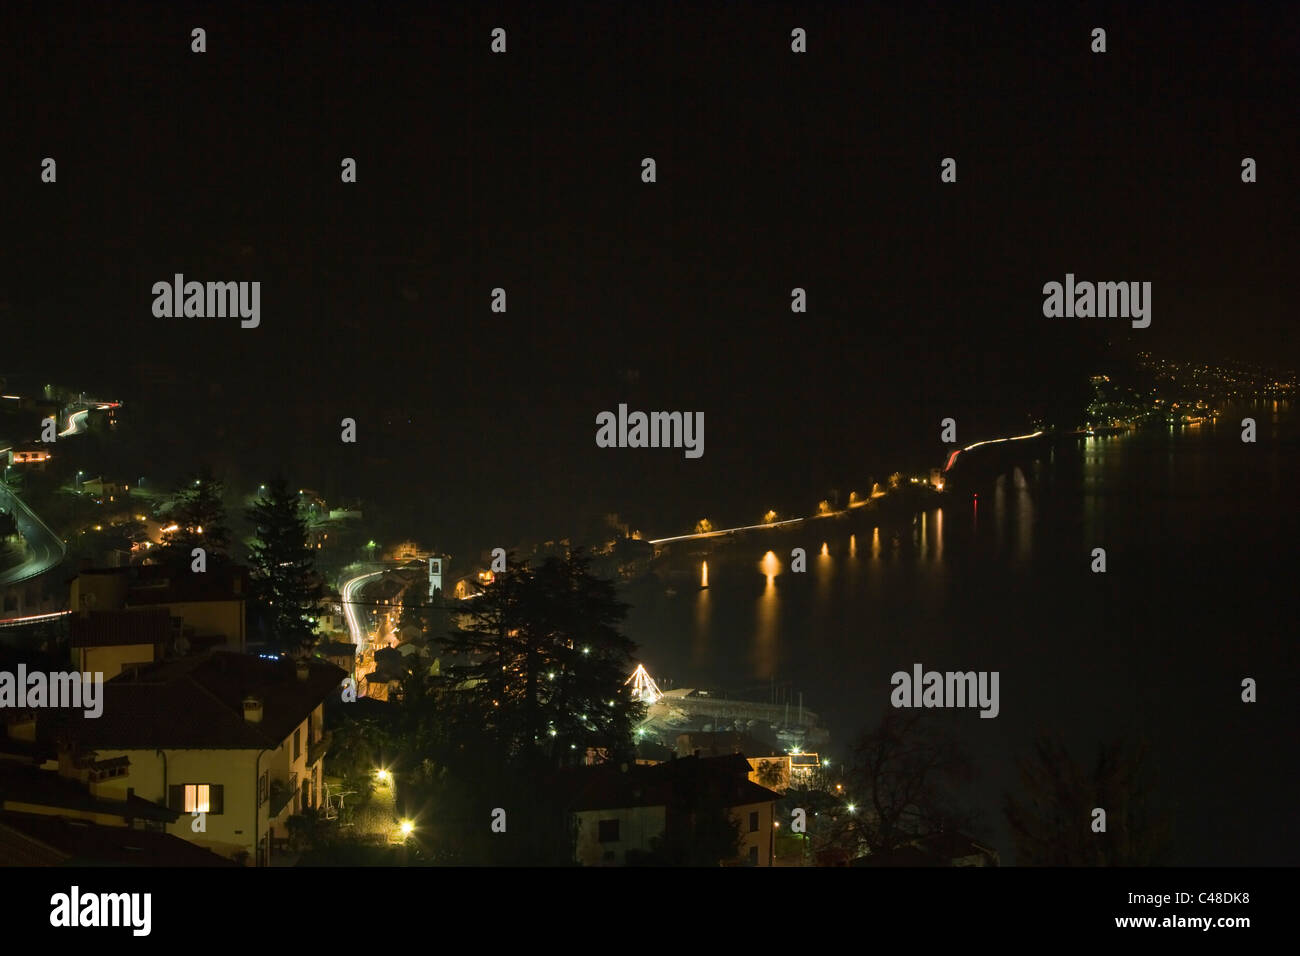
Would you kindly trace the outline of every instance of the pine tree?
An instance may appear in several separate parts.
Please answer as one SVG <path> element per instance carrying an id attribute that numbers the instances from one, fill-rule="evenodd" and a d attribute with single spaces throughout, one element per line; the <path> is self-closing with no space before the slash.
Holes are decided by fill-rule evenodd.
<path id="1" fill-rule="evenodd" d="M 254 527 L 255 540 L 250 549 L 253 595 L 269 644 L 285 653 L 299 653 L 309 649 L 316 641 L 316 617 L 324 589 L 315 571 L 313 550 L 308 547 L 306 519 L 299 512 L 297 497 L 283 479 L 276 479 L 246 515 Z"/>
<path id="2" fill-rule="evenodd" d="M 162 546 L 157 557 L 159 562 L 189 572 L 194 548 L 202 548 L 206 554 L 206 563 L 209 570 L 230 563 L 230 532 L 226 522 L 223 483 L 214 478 L 210 469 L 204 466 L 194 477 L 188 479 L 175 491 L 170 516 L 176 530 L 165 533 Z"/>
<path id="3" fill-rule="evenodd" d="M 442 685 L 457 692 L 452 697 L 465 724 L 488 729 L 501 758 L 554 767 L 580 763 L 590 747 L 610 758 L 632 753 L 632 728 L 642 711 L 624 686 L 635 645 L 618 631 L 628 607 L 617 600 L 613 584 L 590 575 L 588 558 L 578 551 L 561 558 L 550 558 L 536 571 L 508 556 L 507 567 L 464 611 L 465 624 L 439 642 L 454 662 L 443 668 Z"/>

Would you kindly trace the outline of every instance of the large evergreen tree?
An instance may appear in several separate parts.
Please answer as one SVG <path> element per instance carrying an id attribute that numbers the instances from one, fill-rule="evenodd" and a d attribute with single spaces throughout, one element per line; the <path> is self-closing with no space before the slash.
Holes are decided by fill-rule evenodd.
<path id="1" fill-rule="evenodd" d="M 254 541 L 250 548 L 253 596 L 265 637 L 273 647 L 289 654 L 308 650 L 316 641 L 316 617 L 324 589 L 314 567 L 314 551 L 308 547 L 306 521 L 299 511 L 298 499 L 283 479 L 275 479 L 246 515 L 254 527 Z"/>
<path id="2" fill-rule="evenodd" d="M 487 729 L 499 757 L 528 765 L 558 767 L 582 762 L 589 747 L 611 758 L 632 753 L 631 731 L 642 710 L 624 686 L 635 645 L 618 630 L 628 610 L 616 597 L 613 584 L 590 575 L 588 558 L 578 551 L 561 558 L 550 558 L 536 571 L 509 556 L 506 570 L 466 607 L 462 625 L 440 641 L 451 662 L 443 667 L 442 686 L 455 689 L 455 708 L 464 722 Z"/>
<path id="3" fill-rule="evenodd" d="M 214 478 L 210 468 L 204 467 L 196 474 L 186 479 L 174 494 L 170 514 L 170 525 L 176 525 L 176 530 L 164 533 L 162 546 L 157 556 L 158 561 L 179 570 L 189 571 L 192 565 L 193 548 L 202 548 L 206 553 L 206 563 L 209 570 L 230 563 L 230 532 L 226 522 L 223 483 Z"/>

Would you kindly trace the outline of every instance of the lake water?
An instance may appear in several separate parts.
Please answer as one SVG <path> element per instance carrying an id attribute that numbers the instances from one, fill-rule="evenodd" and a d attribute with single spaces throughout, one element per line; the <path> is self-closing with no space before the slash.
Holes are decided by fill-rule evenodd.
<path id="1" fill-rule="evenodd" d="M 1037 462 L 1025 463 L 938 507 L 891 523 L 870 512 L 759 533 L 709 549 L 706 542 L 676 546 L 661 574 L 666 584 L 632 586 L 628 628 L 648 669 L 664 685 L 717 687 L 755 700 L 802 701 L 832 731 L 831 758 L 844 758 L 853 736 L 876 723 L 889 703 L 891 674 L 923 664 L 925 669 L 1000 672 L 1000 715 L 982 720 L 976 710 L 928 710 L 967 745 L 981 771 L 966 800 L 983 815 L 984 835 L 1013 863 L 1012 848 L 1000 812 L 1001 794 L 1018 785 L 1014 759 L 1041 733 L 1060 733 L 1082 763 L 1089 763 L 1101 741 L 1120 736 L 1149 742 L 1155 795 L 1173 813 L 1178 864 L 1294 864 L 1298 845 L 1295 813 L 1300 785 L 1291 767 L 1296 751 L 1295 663 L 1297 435 L 1292 407 L 1271 402 L 1233 408 L 1216 422 L 1058 443 Z M 1258 421 L 1258 443 L 1242 443 L 1239 422 L 1247 414 Z M 1248 676 L 1258 681 L 1258 703 L 1241 702 L 1241 681 Z M 807 572 L 790 572 L 790 551 L 807 550 Z M 1090 570 L 1096 546 L 1106 549 L 1107 573 Z M 708 560 L 709 588 L 697 589 L 703 560 Z"/>

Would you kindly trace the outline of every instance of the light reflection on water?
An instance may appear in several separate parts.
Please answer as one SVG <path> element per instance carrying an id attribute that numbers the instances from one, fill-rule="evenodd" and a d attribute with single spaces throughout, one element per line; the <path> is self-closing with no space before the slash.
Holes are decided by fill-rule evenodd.
<path id="1" fill-rule="evenodd" d="M 773 681 L 800 692 L 832 732 L 831 754 L 844 755 L 853 735 L 876 723 L 888 701 L 891 673 L 921 661 L 927 668 L 1001 671 L 1002 713 L 996 721 L 963 720 L 967 713 L 945 713 L 980 758 L 988 798 L 985 813 L 998 836 L 999 793 L 1016 785 L 1015 759 L 1038 733 L 1059 730 L 1085 750 L 1109 735 L 1137 729 L 1159 747 L 1181 807 L 1217 808 L 1220 831 L 1251 772 L 1244 760 L 1257 758 L 1269 734 L 1214 749 L 1231 771 L 1207 777 L 1184 741 L 1211 738 L 1234 720 L 1212 701 L 1236 699 L 1215 690 L 1224 675 L 1282 668 L 1278 620 L 1293 619 L 1296 600 L 1281 577 L 1258 569 L 1283 565 L 1281 542 L 1295 540 L 1296 508 L 1280 496 L 1297 483 L 1295 441 L 1261 407 L 1259 447 L 1241 444 L 1238 414 L 1229 427 L 1111 436 L 1056 447 L 1040 463 L 1025 462 L 979 488 L 953 494 L 943 507 L 893 519 L 866 509 L 807 528 L 763 532 L 668 559 L 699 581 L 701 555 L 707 552 L 709 587 L 688 599 L 667 600 L 650 586 L 627 597 L 634 607 L 627 627 L 650 671 L 678 686 L 711 686 L 740 690 Z M 1231 849 L 1211 859 L 1196 847 L 1231 844 L 1212 830 L 1180 817 L 1191 863 L 1236 859 Z M 799 546 L 809 554 L 807 574 L 790 572 L 790 551 Z M 1093 547 L 1107 548 L 1107 574 L 1089 572 Z"/>

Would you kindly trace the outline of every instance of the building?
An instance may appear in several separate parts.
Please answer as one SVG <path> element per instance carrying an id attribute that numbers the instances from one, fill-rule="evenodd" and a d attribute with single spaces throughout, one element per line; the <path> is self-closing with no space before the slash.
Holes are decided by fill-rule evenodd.
<path id="1" fill-rule="evenodd" d="M 133 828 L 106 825 L 58 815 L 0 812 L 0 865 L 19 866 L 147 866 L 159 867 L 238 866 L 235 862 L 172 835 Z"/>
<path id="2" fill-rule="evenodd" d="M 722 806 L 741 834 L 740 852 L 735 859 L 718 861 L 718 865 L 772 866 L 774 846 L 774 807 L 779 795 L 749 781 L 750 765 L 743 756 L 736 754 L 718 757 L 685 757 L 654 765 L 606 765 L 574 771 L 570 807 L 577 824 L 576 860 L 586 866 L 615 866 L 655 861 L 664 843 L 687 838 L 694 818 L 709 806 Z"/>
<path id="3" fill-rule="evenodd" d="M 31 470 L 44 471 L 47 463 L 52 457 L 47 445 L 36 442 L 27 442 L 9 449 L 8 456 L 8 464 L 16 467 L 20 466 Z"/>
<path id="4" fill-rule="evenodd" d="M 90 719 L 78 710 L 43 710 L 9 724 L 10 737 L 58 752 L 61 767 L 87 761 L 113 772 L 98 781 L 98 795 L 122 801 L 137 796 L 178 814 L 175 822 L 164 822 L 164 831 L 234 861 L 265 867 L 272 862 L 273 844 L 288 840 L 287 817 L 322 804 L 322 759 L 329 741 L 323 726 L 323 701 L 338 691 L 346 672 L 326 662 L 218 652 L 207 656 L 183 658 L 125 672 L 102 686 L 102 714 Z"/>
<path id="5" fill-rule="evenodd" d="M 17 866 L 76 865 L 87 866 L 233 866 L 233 861 L 163 831 L 166 824 L 175 823 L 181 814 L 135 795 L 129 788 L 124 797 L 101 793 L 105 781 L 122 772 L 121 761 L 60 761 L 57 768 L 36 766 L 36 750 L 30 746 L 23 752 L 5 745 L 0 767 L 0 864 Z"/>
<path id="6" fill-rule="evenodd" d="M 129 491 L 129 486 L 113 480 L 105 480 L 103 476 L 82 480 L 80 491 L 101 503 L 106 502 L 115 502 L 117 497 L 122 495 Z"/>
<path id="7" fill-rule="evenodd" d="M 314 655 L 343 670 L 355 678 L 354 672 L 356 667 L 357 645 L 348 642 L 338 641 L 324 641 L 318 643 L 314 649 Z"/>
<path id="8" fill-rule="evenodd" d="M 102 673 L 105 681 L 115 678 L 125 670 L 149 665 L 175 653 L 182 640 L 182 619 L 172 617 L 166 608 L 145 608 L 137 610 L 95 611 L 72 615 L 69 623 L 71 656 L 74 669 L 84 673 Z"/>
<path id="9" fill-rule="evenodd" d="M 747 758 L 751 768 L 750 781 L 768 787 L 782 793 L 793 787 L 806 787 L 811 785 L 820 766 L 819 754 L 814 753 L 796 753 Z"/>
<path id="10" fill-rule="evenodd" d="M 956 831 L 928 835 L 891 851 L 874 853 L 854 860 L 851 866 L 884 867 L 940 867 L 999 866 L 999 856 L 998 851 Z"/>
<path id="11" fill-rule="evenodd" d="M 337 591 L 329 591 L 322 598 L 318 605 L 318 614 L 317 621 L 319 633 L 326 636 L 350 637 L 350 632 L 346 617 L 343 611 L 342 599 Z"/>
<path id="12" fill-rule="evenodd" d="M 162 565 L 139 565 L 130 567 L 94 568 L 84 566 L 71 584 L 70 605 L 75 615 L 98 611 L 131 610 L 150 608 L 165 610 L 172 617 L 180 620 L 180 628 L 187 645 L 179 651 L 223 648 L 235 652 L 244 652 L 248 646 L 246 607 L 248 588 L 247 570 L 238 566 L 213 567 L 203 574 L 177 573 Z"/>

